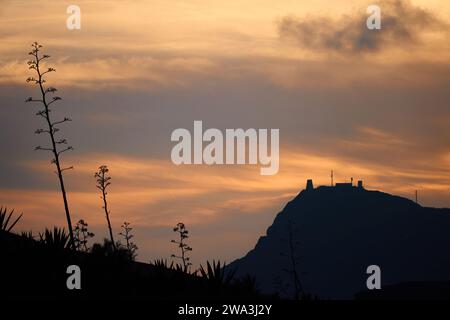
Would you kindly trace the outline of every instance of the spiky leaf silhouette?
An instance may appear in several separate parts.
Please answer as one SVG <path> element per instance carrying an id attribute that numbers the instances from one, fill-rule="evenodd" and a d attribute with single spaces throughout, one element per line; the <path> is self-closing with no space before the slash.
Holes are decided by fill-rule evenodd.
<path id="1" fill-rule="evenodd" d="M 56 249 L 65 249 L 70 247 L 69 244 L 69 235 L 66 233 L 64 228 L 62 228 L 54 227 L 53 230 L 48 229 L 46 228 L 43 234 L 40 233 L 39 235 L 41 243 L 42 243 L 49 248 Z"/>
<path id="2" fill-rule="evenodd" d="M 21 237 L 26 239 L 33 240 L 34 240 L 34 236 L 32 231 L 22 231 L 21 233 Z"/>
<path id="3" fill-rule="evenodd" d="M 229 285 L 233 279 L 236 272 L 236 269 L 226 272 L 225 269 L 226 264 L 221 265 L 220 260 L 217 261 L 213 260 L 212 265 L 208 260 L 207 263 L 206 270 L 201 264 L 199 270 L 202 277 L 218 285 Z"/>
<path id="4" fill-rule="evenodd" d="M 8 232 L 10 232 L 17 223 L 20 219 L 21 219 L 22 215 L 21 213 L 15 220 L 10 223 L 10 220 L 14 212 L 14 210 L 12 210 L 8 215 L 7 210 L 7 208 L 0 207 L 0 230 Z"/>
<path id="5" fill-rule="evenodd" d="M 172 269 L 174 268 L 174 264 L 173 261 L 169 264 L 167 260 L 168 259 L 157 259 L 150 263 L 154 266 L 154 267 L 164 269 Z"/>

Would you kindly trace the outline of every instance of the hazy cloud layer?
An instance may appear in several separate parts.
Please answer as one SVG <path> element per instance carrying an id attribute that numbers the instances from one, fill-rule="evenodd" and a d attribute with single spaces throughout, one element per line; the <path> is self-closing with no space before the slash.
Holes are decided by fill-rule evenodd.
<path id="1" fill-rule="evenodd" d="M 304 18 L 284 17 L 278 24 L 278 30 L 281 37 L 295 41 L 299 46 L 313 50 L 329 50 L 346 53 L 376 52 L 386 48 L 393 47 L 402 48 L 406 50 L 413 45 L 419 43 L 424 35 L 430 32 L 448 32 L 448 24 L 438 18 L 435 14 L 430 11 L 414 5 L 408 0 L 387 0 L 376 3 L 381 7 L 381 30 L 371 30 L 366 27 L 367 14 L 363 7 L 354 13 L 344 15 L 339 18 L 333 17 L 308 16 Z"/>

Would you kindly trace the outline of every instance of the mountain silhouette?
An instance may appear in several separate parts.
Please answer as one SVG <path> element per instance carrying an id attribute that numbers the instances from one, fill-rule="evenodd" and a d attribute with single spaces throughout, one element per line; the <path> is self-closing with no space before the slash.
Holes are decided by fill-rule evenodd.
<path id="1" fill-rule="evenodd" d="M 277 216 L 265 235 L 259 239 L 254 249 L 245 256 L 230 264 L 229 269 L 237 268 L 237 275 L 249 274 L 255 277 L 260 289 L 265 293 L 277 292 L 282 296 L 292 296 L 294 285 L 292 261 L 296 260 L 296 269 L 303 291 L 323 299 L 343 299 L 352 298 L 359 292 L 367 291 L 366 281 L 369 276 L 366 272 L 368 265 L 378 265 L 381 270 L 381 287 L 405 282 L 438 281 L 444 282 L 450 280 L 450 209 L 441 209 L 424 207 L 408 199 L 377 191 L 371 191 L 364 189 L 360 181 L 356 187 L 351 184 L 337 184 L 333 187 L 321 186 L 315 189 L 309 179 L 306 189 L 300 192 Z M 293 244 L 294 251 L 289 249 L 289 244 Z M 294 241 L 289 242 L 289 234 Z"/>

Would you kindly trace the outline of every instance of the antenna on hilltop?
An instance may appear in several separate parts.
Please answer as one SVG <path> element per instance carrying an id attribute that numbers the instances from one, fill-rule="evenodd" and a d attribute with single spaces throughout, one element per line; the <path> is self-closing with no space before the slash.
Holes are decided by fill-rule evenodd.
<path id="1" fill-rule="evenodd" d="M 418 190 L 415 190 L 415 202 L 418 203 Z"/>
<path id="2" fill-rule="evenodd" d="M 331 170 L 331 186 L 333 187 L 334 184 L 333 179 L 333 170 Z"/>

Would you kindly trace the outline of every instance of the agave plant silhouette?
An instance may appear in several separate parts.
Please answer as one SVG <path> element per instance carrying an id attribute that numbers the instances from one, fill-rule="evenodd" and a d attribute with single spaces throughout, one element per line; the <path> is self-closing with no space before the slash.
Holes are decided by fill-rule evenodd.
<path id="1" fill-rule="evenodd" d="M 56 249 L 66 249 L 70 247 L 69 239 L 69 235 L 66 232 L 64 228 L 62 228 L 54 227 L 52 231 L 46 228 L 43 234 L 39 233 L 40 240 L 43 244 L 49 248 Z"/>
<path id="2" fill-rule="evenodd" d="M 169 264 L 167 260 L 168 259 L 157 259 L 150 263 L 154 266 L 154 267 L 164 269 L 172 269 L 174 268 L 174 264 L 173 261 Z"/>
<path id="3" fill-rule="evenodd" d="M 21 219 L 22 215 L 21 213 L 15 220 L 10 223 L 10 220 L 14 212 L 14 210 L 12 210 L 8 215 L 7 212 L 7 208 L 0 207 L 0 230 L 8 232 L 10 232 L 17 223 L 17 222 Z"/>
<path id="4" fill-rule="evenodd" d="M 27 239 L 34 240 L 34 236 L 32 231 L 22 231 L 21 233 L 21 237 Z"/>
<path id="5" fill-rule="evenodd" d="M 226 264 L 221 265 L 220 260 L 217 261 L 213 260 L 212 265 L 208 260 L 207 263 L 206 270 L 201 264 L 199 270 L 202 277 L 208 280 L 217 285 L 229 285 L 233 279 L 237 269 L 232 270 L 228 272 L 225 269 Z"/>

